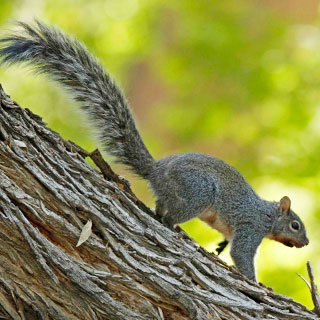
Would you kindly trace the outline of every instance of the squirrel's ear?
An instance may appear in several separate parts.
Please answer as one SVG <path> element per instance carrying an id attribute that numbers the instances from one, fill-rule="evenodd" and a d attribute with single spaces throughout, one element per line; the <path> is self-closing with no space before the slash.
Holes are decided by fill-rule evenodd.
<path id="1" fill-rule="evenodd" d="M 285 196 L 280 200 L 280 214 L 285 214 L 289 213 L 291 204 L 291 201 L 289 197 Z"/>

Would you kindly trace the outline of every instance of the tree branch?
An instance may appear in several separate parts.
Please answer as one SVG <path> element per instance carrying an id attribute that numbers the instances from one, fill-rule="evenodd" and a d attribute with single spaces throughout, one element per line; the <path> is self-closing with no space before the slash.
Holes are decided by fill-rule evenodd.
<path id="1" fill-rule="evenodd" d="M 97 153 L 91 154 L 102 173 L 86 163 L 85 157 L 91 155 L 74 144 L 63 139 L 58 134 L 47 128 L 40 118 L 27 109 L 22 109 L 6 95 L 0 86 L 0 318 L 11 319 L 210 319 L 318 319 L 315 314 L 290 298 L 276 294 L 269 288 L 248 281 L 233 268 L 229 267 L 215 256 L 198 247 L 191 239 L 181 239 L 155 219 L 152 211 L 139 201 L 130 190 L 129 184 L 117 176 Z M 89 218 L 92 222 L 92 236 L 80 246 L 76 246 L 82 228 Z"/>

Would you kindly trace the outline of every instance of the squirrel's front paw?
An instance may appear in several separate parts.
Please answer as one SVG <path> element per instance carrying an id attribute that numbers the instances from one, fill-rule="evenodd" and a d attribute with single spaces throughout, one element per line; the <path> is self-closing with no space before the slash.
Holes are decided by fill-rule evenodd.
<path id="1" fill-rule="evenodd" d="M 217 255 L 220 255 L 222 251 L 226 248 L 229 242 L 228 240 L 225 240 L 221 242 L 219 244 L 218 242 L 218 247 L 216 249 Z"/>

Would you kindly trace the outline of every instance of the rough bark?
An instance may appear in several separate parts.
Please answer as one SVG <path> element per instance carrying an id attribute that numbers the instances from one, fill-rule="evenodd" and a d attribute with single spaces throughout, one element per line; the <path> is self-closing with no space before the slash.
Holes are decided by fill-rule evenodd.
<path id="1" fill-rule="evenodd" d="M 131 191 L 127 182 L 119 178 L 99 156 L 98 151 L 91 155 L 101 170 L 92 167 L 84 160 L 90 154 L 46 127 L 40 118 L 27 109 L 22 109 L 5 94 L 0 85 L 0 318 L 9 319 L 208 319 L 318 319 L 315 314 L 290 298 L 276 294 L 271 289 L 248 281 L 233 268 L 229 267 L 215 256 L 198 247 L 193 240 L 180 238 L 156 220 L 152 211 L 137 199 Z M 76 247 L 81 229 L 89 219 L 93 221 L 93 234 L 83 245 Z"/>

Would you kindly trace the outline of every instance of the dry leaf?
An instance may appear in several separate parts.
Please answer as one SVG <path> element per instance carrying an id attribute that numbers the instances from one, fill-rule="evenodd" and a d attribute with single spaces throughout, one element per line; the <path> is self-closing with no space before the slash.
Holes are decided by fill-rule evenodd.
<path id="1" fill-rule="evenodd" d="M 76 247 L 80 246 L 83 243 L 89 238 L 92 233 L 92 222 L 93 221 L 89 220 L 88 221 L 84 226 L 82 230 L 77 244 Z"/>
<path id="2" fill-rule="evenodd" d="M 15 144 L 20 148 L 23 149 L 27 149 L 27 145 L 22 141 L 16 140 L 14 140 Z"/>

